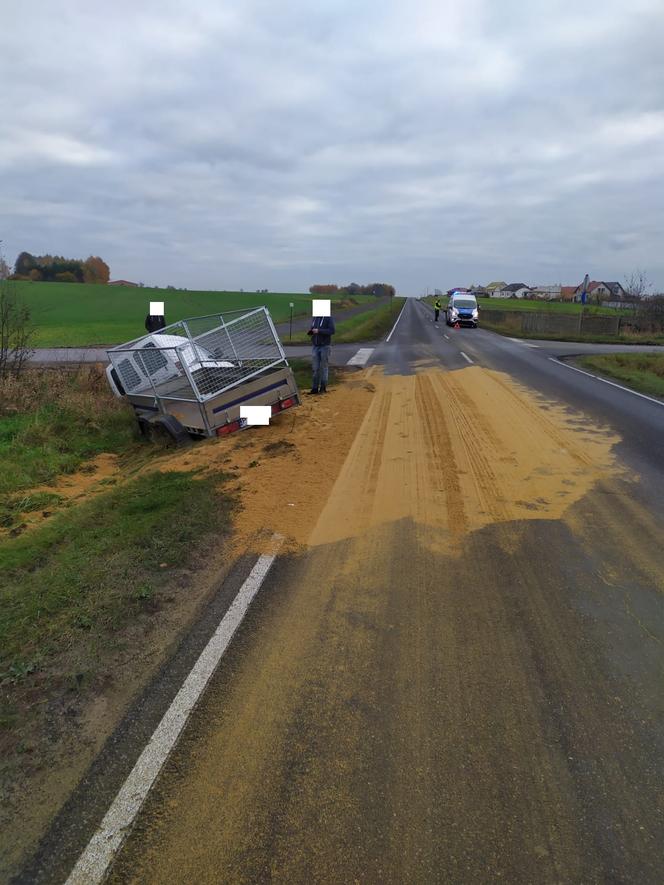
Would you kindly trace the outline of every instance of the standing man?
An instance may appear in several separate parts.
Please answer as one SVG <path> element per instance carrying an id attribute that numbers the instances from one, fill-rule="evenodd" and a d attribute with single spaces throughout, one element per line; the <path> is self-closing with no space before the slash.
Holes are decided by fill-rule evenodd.
<path id="1" fill-rule="evenodd" d="M 434 304 L 435 318 L 435 322 L 438 323 L 438 320 L 441 307 L 441 302 L 440 297 L 436 297 Z"/>
<path id="2" fill-rule="evenodd" d="M 151 333 L 158 331 L 166 326 L 165 319 L 164 302 L 149 302 L 149 312 L 146 317 L 145 324 L 146 332 Z"/>
<path id="3" fill-rule="evenodd" d="M 310 394 L 326 393 L 328 377 L 329 354 L 331 343 L 331 337 L 335 332 L 335 323 L 331 316 L 313 317 L 311 328 L 307 333 L 312 336 L 312 387 Z"/>

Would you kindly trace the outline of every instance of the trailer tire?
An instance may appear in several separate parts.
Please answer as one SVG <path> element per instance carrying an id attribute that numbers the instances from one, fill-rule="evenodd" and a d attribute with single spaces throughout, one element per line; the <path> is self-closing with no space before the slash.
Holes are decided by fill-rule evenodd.
<path id="1" fill-rule="evenodd" d="M 152 442 L 164 445 L 171 445 L 180 446 L 191 442 L 191 438 L 186 430 L 176 418 L 170 415 L 159 415 L 147 420 L 140 421 L 142 431 L 145 437 Z"/>

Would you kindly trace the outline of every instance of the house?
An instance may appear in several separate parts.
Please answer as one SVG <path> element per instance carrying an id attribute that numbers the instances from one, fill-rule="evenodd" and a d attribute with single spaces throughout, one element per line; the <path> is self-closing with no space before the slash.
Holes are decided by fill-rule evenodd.
<path id="1" fill-rule="evenodd" d="M 577 288 L 576 286 L 561 286 L 561 290 L 560 297 L 561 301 L 570 302 L 575 300 Z"/>
<path id="2" fill-rule="evenodd" d="M 612 296 L 617 300 L 623 299 L 627 294 L 623 287 L 620 283 L 616 281 L 606 282 L 604 284 L 610 291 Z"/>
<path id="3" fill-rule="evenodd" d="M 494 281 L 489 283 L 485 288 L 491 297 L 496 291 L 501 290 L 507 285 L 505 281 Z"/>
<path id="4" fill-rule="evenodd" d="M 587 297 L 593 301 L 600 302 L 603 300 L 619 300 L 625 297 L 625 292 L 622 285 L 618 282 L 592 281 L 588 284 L 587 293 Z M 580 284 L 575 291 L 575 300 L 580 301 L 582 296 L 583 284 Z"/>
<path id="5" fill-rule="evenodd" d="M 115 286 L 138 287 L 138 283 L 120 279 L 121 280 L 117 280 L 109 281 L 107 285 Z"/>
<path id="6" fill-rule="evenodd" d="M 486 297 L 490 297 L 490 293 L 485 287 L 481 286 L 471 286 L 470 291 L 477 298 Z"/>
<path id="7" fill-rule="evenodd" d="M 523 298 L 531 292 L 530 287 L 523 283 L 513 283 L 503 287 L 503 288 L 494 292 L 492 297 L 505 298 Z"/>
<path id="8" fill-rule="evenodd" d="M 562 286 L 559 284 L 557 285 L 539 285 L 532 288 L 532 297 L 542 300 L 556 300 L 560 299 Z"/>

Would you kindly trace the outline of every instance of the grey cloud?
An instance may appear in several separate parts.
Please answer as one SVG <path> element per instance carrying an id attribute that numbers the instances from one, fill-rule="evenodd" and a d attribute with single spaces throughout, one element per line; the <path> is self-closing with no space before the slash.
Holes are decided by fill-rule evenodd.
<path id="1" fill-rule="evenodd" d="M 195 287 L 304 288 L 316 280 L 389 278 L 405 291 L 491 278 L 521 278 L 533 282 L 575 282 L 586 272 L 618 280 L 639 265 L 664 289 L 664 261 L 658 244 L 664 167 L 664 66 L 660 46 L 664 12 L 659 3 L 635 0 L 628 11 L 621 0 L 515 2 L 420 0 L 414 3 L 289 2 L 195 3 L 192 8 L 171 2 L 95 4 L 68 2 L 58 14 L 50 3 L 25 0 L 0 38 L 0 73 L 6 86 L 0 98 L 1 237 L 11 258 L 22 249 L 78 254 L 103 253 L 116 276 Z"/>

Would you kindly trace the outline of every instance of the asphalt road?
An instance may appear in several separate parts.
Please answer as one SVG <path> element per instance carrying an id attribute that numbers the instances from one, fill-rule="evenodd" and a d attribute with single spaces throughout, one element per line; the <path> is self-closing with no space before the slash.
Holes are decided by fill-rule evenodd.
<path id="1" fill-rule="evenodd" d="M 325 882 L 400 883 L 429 882 L 660 883 L 664 866 L 664 594 L 664 407 L 581 375 L 550 359 L 564 354 L 559 345 L 512 341 L 487 332 L 436 327 L 425 304 L 409 302 L 393 336 L 372 353 L 374 398 L 304 553 L 278 559 L 110 873 L 111 883 Z"/>
<path id="2" fill-rule="evenodd" d="M 72 347 L 70 348 L 41 348 L 36 350 L 30 359 L 34 364 L 47 366 L 74 365 L 96 363 L 107 364 L 109 361 L 106 348 L 91 347 L 80 348 Z M 330 357 L 331 364 L 339 366 L 345 365 L 352 356 L 357 353 L 359 347 L 375 347 L 380 342 L 369 342 L 365 344 L 336 344 L 331 348 Z M 296 357 L 311 357 L 311 346 L 301 345 L 288 345 L 287 342 L 282 341 L 287 358 Z"/>

